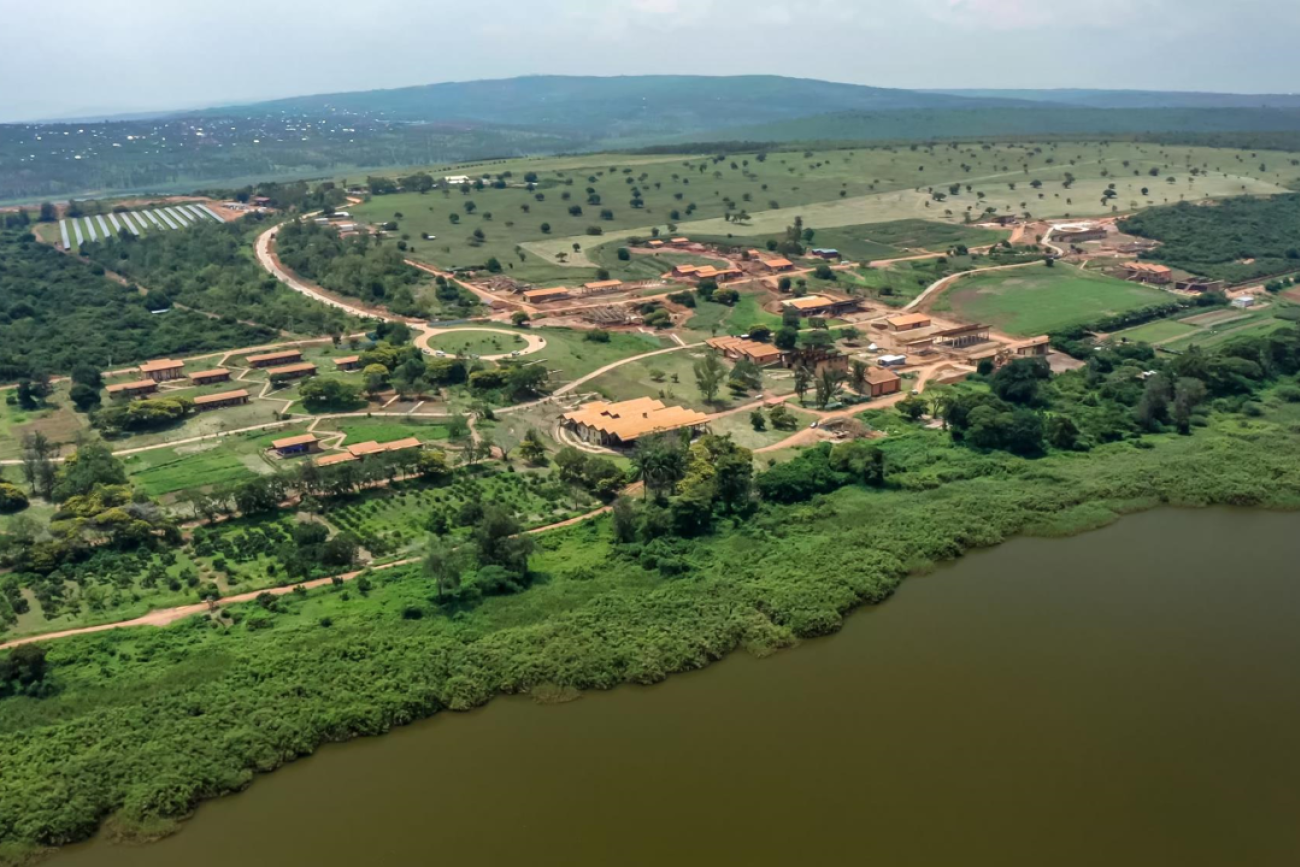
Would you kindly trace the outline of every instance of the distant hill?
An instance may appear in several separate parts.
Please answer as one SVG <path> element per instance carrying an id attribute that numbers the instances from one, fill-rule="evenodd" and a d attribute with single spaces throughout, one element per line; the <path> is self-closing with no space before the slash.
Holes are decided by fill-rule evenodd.
<path id="1" fill-rule="evenodd" d="M 437 84 L 403 88 L 299 97 L 202 111 L 200 116 L 243 115 L 356 115 L 372 120 L 409 123 L 464 122 L 547 128 L 608 138 L 682 133 L 786 120 L 831 112 L 1029 106 L 1033 103 L 1000 97 L 979 98 L 772 76 L 664 76 L 594 77 L 537 76 L 498 80 Z"/>
<path id="2" fill-rule="evenodd" d="M 1132 109 L 1145 108 L 1267 108 L 1300 109 L 1300 94 L 1242 94 L 1195 92 L 1174 92 L 1127 90 L 1059 89 L 952 89 L 922 91 L 934 95 L 946 95 L 982 99 L 999 99 L 1071 105 L 1094 108 Z"/>
<path id="3" fill-rule="evenodd" d="M 785 121 L 715 130 L 710 139 L 757 142 L 913 140 L 962 137 L 1044 135 L 1129 135 L 1153 133 L 1288 132 L 1300 131 L 1300 109 L 1103 109 L 1044 107 L 1036 108 L 998 108 L 840 112 Z M 676 136 L 666 143 L 690 141 L 691 136 Z"/>

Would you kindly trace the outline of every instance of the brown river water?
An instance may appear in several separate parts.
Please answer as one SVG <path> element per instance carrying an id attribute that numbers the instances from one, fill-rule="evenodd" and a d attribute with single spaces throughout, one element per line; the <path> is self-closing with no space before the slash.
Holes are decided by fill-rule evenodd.
<path id="1" fill-rule="evenodd" d="M 337 745 L 256 781 L 248 791 L 203 805 L 179 834 L 147 847 L 123 847 L 96 841 L 63 851 L 46 862 L 51 867 L 233 867 L 381 865 L 784 865 L 859 864 L 886 867 L 1200 867 L 1300 865 L 1300 515 L 1218 510 L 1195 512 L 1167 510 L 1134 516 L 1102 531 L 1064 540 L 1019 539 L 907 581 L 894 600 L 850 617 L 841 633 L 761 660 L 742 654 L 652 687 L 626 687 L 547 707 L 523 697 L 502 698 L 473 713 L 444 715 L 381 737 Z"/>

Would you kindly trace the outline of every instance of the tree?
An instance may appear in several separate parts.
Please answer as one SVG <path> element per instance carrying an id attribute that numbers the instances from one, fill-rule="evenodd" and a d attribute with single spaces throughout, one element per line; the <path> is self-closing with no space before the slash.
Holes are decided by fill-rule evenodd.
<path id="1" fill-rule="evenodd" d="M 849 383 L 854 390 L 860 394 L 867 395 L 869 387 L 868 379 L 869 365 L 864 361 L 859 359 L 855 359 L 850 362 L 849 377 Z"/>
<path id="2" fill-rule="evenodd" d="M 727 369 L 716 352 L 710 351 L 694 362 L 693 369 L 696 383 L 706 403 L 716 403 L 719 391 L 727 375 Z"/>
<path id="3" fill-rule="evenodd" d="M 805 404 L 805 396 L 809 389 L 813 385 L 814 373 L 810 368 L 803 364 L 798 364 L 794 369 L 794 390 L 801 404 Z"/>
<path id="4" fill-rule="evenodd" d="M 1191 432 L 1191 422 L 1194 411 L 1199 404 L 1204 401 L 1208 393 L 1205 383 L 1198 379 L 1184 377 L 1179 379 L 1176 384 L 1174 394 L 1174 401 L 1173 420 L 1180 434 L 1188 436 Z"/>
<path id="5" fill-rule="evenodd" d="M 375 363 L 366 366 L 363 371 L 364 390 L 373 397 L 386 389 L 389 373 L 388 368 L 381 364 Z"/>
<path id="6" fill-rule="evenodd" d="M 1049 418 L 1046 427 L 1046 439 L 1053 448 L 1066 451 L 1072 451 L 1078 449 L 1081 443 L 1081 432 L 1075 423 L 1070 417 L 1062 415 L 1054 415 Z"/>
<path id="7" fill-rule="evenodd" d="M 774 345 L 779 349 L 789 352 L 795 349 L 798 343 L 798 330 L 792 326 L 786 325 L 777 331 L 773 340 Z"/>
<path id="8" fill-rule="evenodd" d="M 686 474 L 686 452 L 680 436 L 670 433 L 661 433 L 640 437 L 632 454 L 632 461 L 638 475 L 644 484 L 647 495 L 661 497 L 674 491 L 678 483 Z"/>
<path id="9" fill-rule="evenodd" d="M 530 321 L 530 317 L 526 312 L 519 310 L 512 312 L 511 319 L 512 324 L 516 327 L 522 327 Z"/>
<path id="10" fill-rule="evenodd" d="M 87 494 L 97 485 L 126 485 L 127 479 L 125 469 L 106 446 L 100 443 L 88 443 L 83 445 L 58 468 L 50 493 L 55 501 L 62 502 L 72 497 Z"/>
<path id="11" fill-rule="evenodd" d="M 901 415 L 912 421 L 919 421 L 925 414 L 928 408 L 926 401 L 917 396 L 909 396 L 896 404 L 896 408 Z"/>
<path id="12" fill-rule="evenodd" d="M 53 203 L 49 202 L 43 202 L 40 206 L 38 221 L 43 222 L 55 222 L 58 218 L 58 214 L 57 209 Z"/>
<path id="13" fill-rule="evenodd" d="M 464 564 L 464 557 L 442 537 L 431 535 L 427 540 L 422 565 L 423 574 L 434 582 L 439 601 L 458 592 L 461 586 Z"/>
<path id="14" fill-rule="evenodd" d="M 816 379 L 815 386 L 815 402 L 819 409 L 825 409 L 827 405 L 837 400 L 843 389 L 847 376 L 844 372 L 826 364 Z"/>
<path id="15" fill-rule="evenodd" d="M 1149 432 L 1159 431 L 1169 420 L 1168 405 L 1173 396 L 1173 386 L 1167 377 L 1158 373 L 1147 378 L 1144 387 L 1142 396 L 1134 412 L 1135 419 L 1141 428 Z"/>
<path id="16" fill-rule="evenodd" d="M 767 423 L 765 417 L 760 409 L 751 410 L 750 417 L 751 425 L 756 432 L 761 432 L 766 430 Z"/>
<path id="17" fill-rule="evenodd" d="M 530 427 L 525 434 L 518 448 L 518 452 L 521 458 L 533 465 L 541 465 L 545 463 L 546 457 L 545 447 L 537 430 Z"/>
<path id="18" fill-rule="evenodd" d="M 997 371 L 991 382 L 993 391 L 998 397 L 1011 403 L 1027 406 L 1035 406 L 1041 404 L 1040 391 L 1040 384 L 1051 378 L 1051 369 L 1044 358 L 1024 358 L 1014 360 Z"/>
<path id="19" fill-rule="evenodd" d="M 517 519 L 502 507 L 492 502 L 484 507 L 483 517 L 471 532 L 480 566 L 497 566 L 520 578 L 526 576 L 528 569 L 528 561 L 535 544 L 532 536 L 525 534 Z"/>

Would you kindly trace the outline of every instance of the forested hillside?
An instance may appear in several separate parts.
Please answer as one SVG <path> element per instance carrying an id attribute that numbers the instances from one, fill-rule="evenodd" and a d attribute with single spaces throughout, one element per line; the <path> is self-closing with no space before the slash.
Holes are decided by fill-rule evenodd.
<path id="1" fill-rule="evenodd" d="M 1202 275 L 1231 282 L 1240 282 L 1300 270 L 1300 195 L 1293 194 L 1267 198 L 1231 198 L 1212 204 L 1195 205 L 1186 203 L 1150 209 L 1121 222 L 1122 231 L 1163 242 L 1148 258 Z"/>
<path id="2" fill-rule="evenodd" d="M 103 369 L 112 366 L 124 366 L 150 358 L 259 343 L 275 335 L 272 330 L 242 325 L 225 316 L 217 319 L 175 308 L 162 315 L 150 311 L 159 306 L 159 299 L 145 297 L 138 291 L 111 281 L 80 260 L 43 245 L 24 232 L 8 231 L 0 233 L 0 381 L 8 382 L 41 374 L 64 374 L 81 362 Z"/>
<path id="3" fill-rule="evenodd" d="M 164 298 L 198 309 L 292 333 L 319 335 L 342 332 L 347 328 L 348 317 L 338 310 L 317 303 L 282 286 L 256 263 L 252 251 L 256 235 L 268 227 L 257 215 L 251 215 L 231 224 L 204 223 L 176 232 L 154 232 L 139 238 L 128 236 L 86 246 L 95 262 L 137 281 Z"/>

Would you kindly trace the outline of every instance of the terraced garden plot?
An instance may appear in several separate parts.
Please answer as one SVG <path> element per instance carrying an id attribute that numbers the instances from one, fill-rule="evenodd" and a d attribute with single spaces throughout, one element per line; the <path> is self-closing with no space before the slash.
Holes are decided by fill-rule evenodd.
<path id="1" fill-rule="evenodd" d="M 459 474 L 453 483 L 442 486 L 431 486 L 419 481 L 402 482 L 381 491 L 373 491 L 347 502 L 335 503 L 325 512 L 329 521 L 339 528 L 356 534 L 366 549 L 377 555 L 393 554 L 413 548 L 423 542 L 432 529 L 444 530 L 461 539 L 470 531 L 462 524 L 475 514 L 474 507 L 465 510 L 466 503 L 495 504 L 511 509 L 528 529 L 582 515 L 599 504 L 589 495 L 538 475 L 504 472 L 489 474 L 485 471 L 482 475 Z"/>

